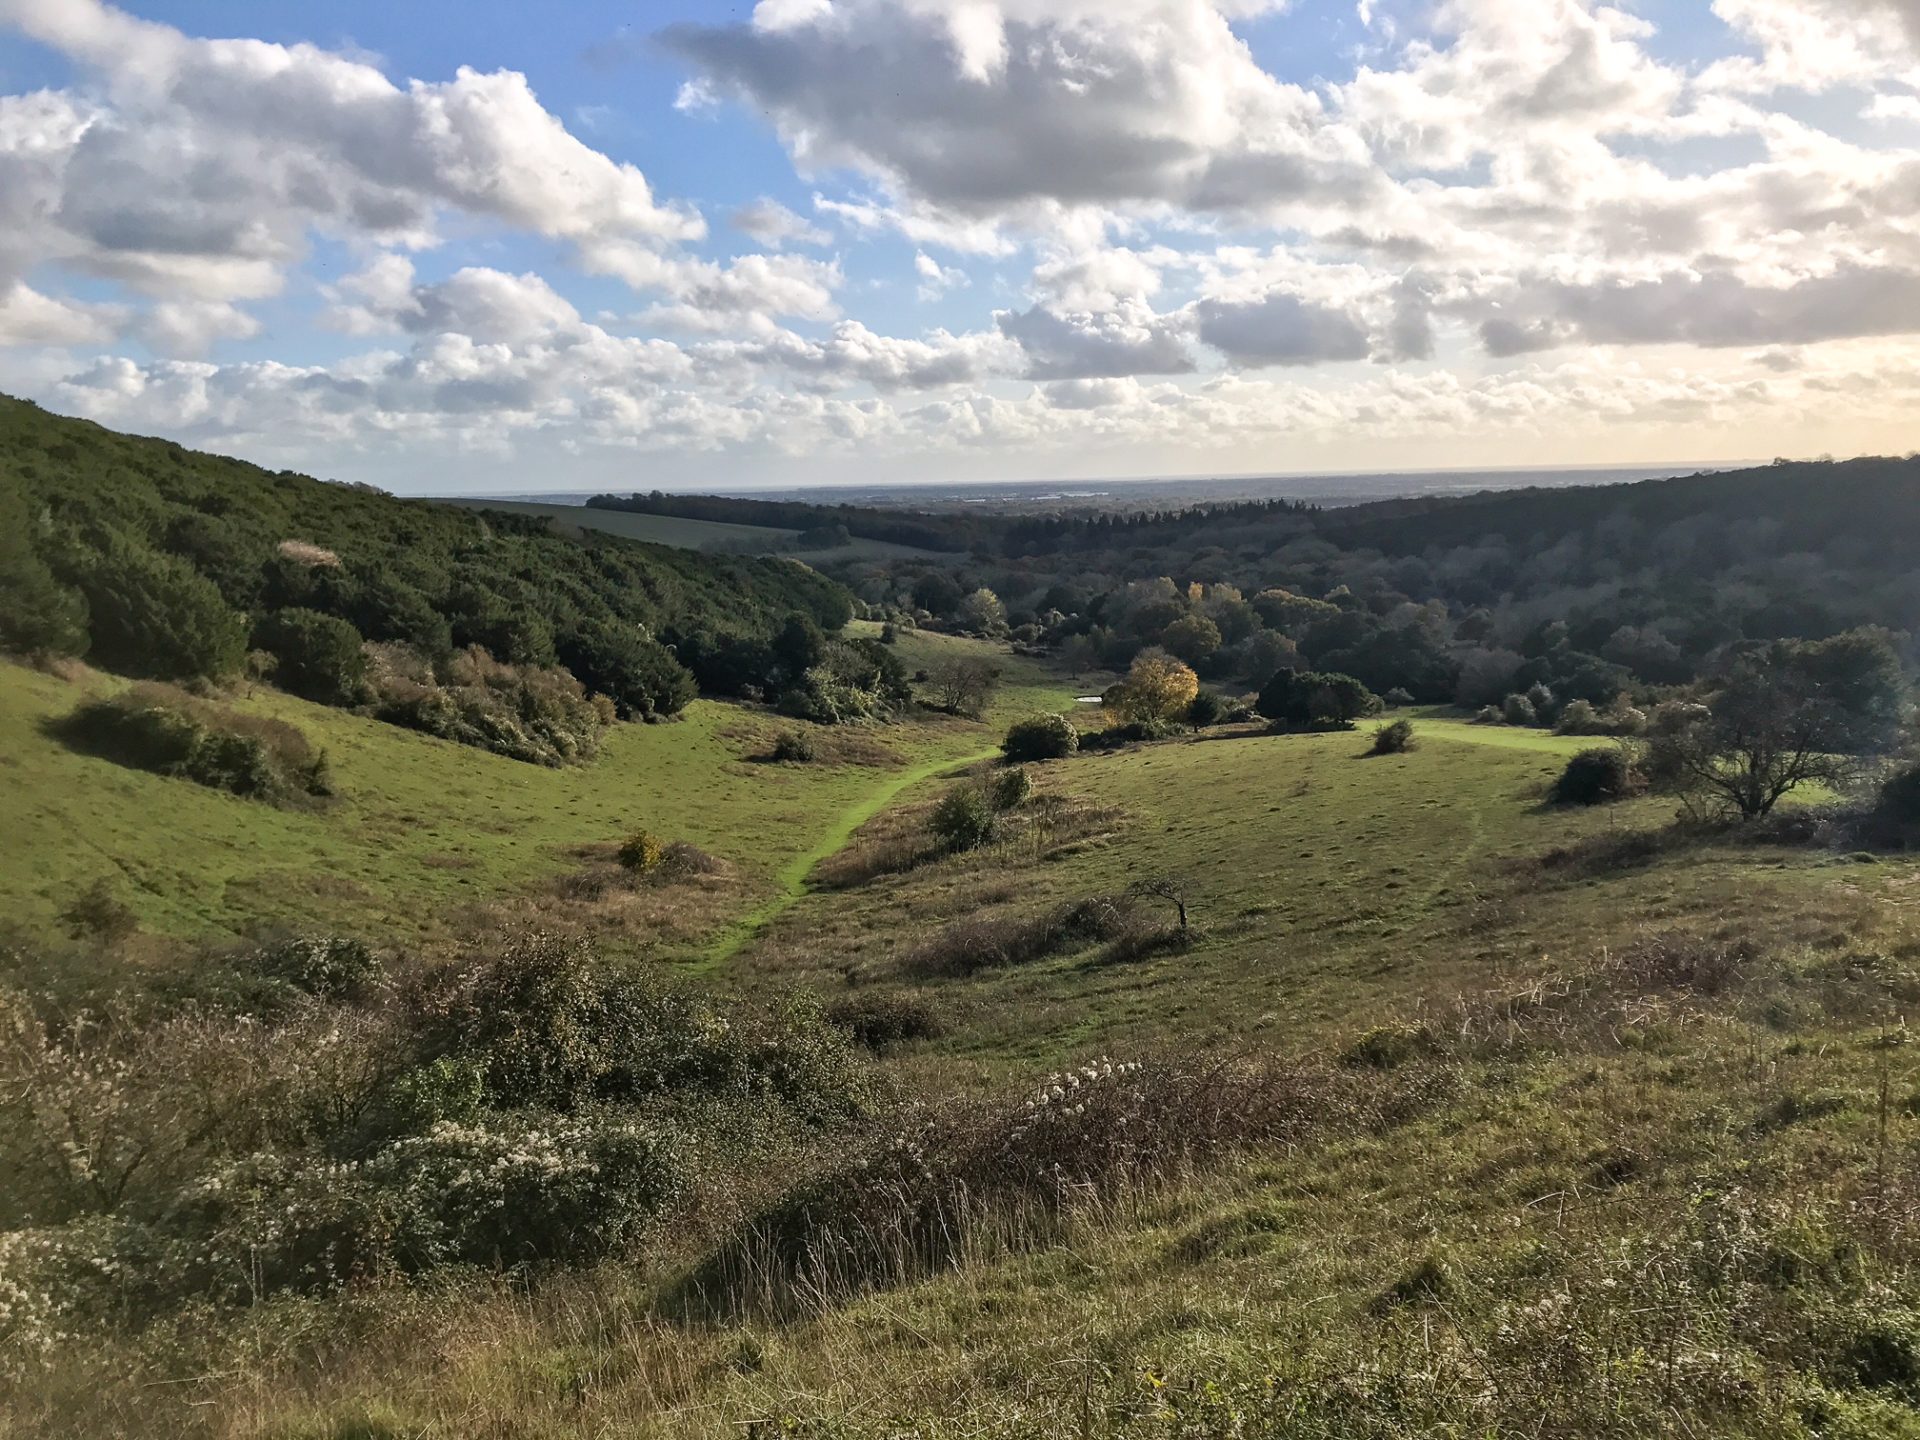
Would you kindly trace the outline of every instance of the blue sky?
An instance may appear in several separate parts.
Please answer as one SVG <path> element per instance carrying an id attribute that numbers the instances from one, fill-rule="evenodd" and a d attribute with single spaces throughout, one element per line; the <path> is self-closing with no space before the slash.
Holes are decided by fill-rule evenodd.
<path id="1" fill-rule="evenodd" d="M 780 0 L 727 4 L 255 4 L 0 0 L 0 387 L 70 413 L 284 465 L 411 490 L 730 485 L 1633 462 L 1910 449 L 1920 237 L 1907 199 L 1920 175 L 1920 5 L 1914 0 L 1085 0 Z"/>

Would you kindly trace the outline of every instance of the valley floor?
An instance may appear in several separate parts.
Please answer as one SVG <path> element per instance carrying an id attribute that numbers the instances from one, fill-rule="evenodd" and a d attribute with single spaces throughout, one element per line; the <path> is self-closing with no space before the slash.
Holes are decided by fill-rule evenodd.
<path id="1" fill-rule="evenodd" d="M 877 1059 L 889 1101 L 870 1126 L 777 1153 L 643 1259 L 513 1284 L 478 1275 L 186 1316 L 132 1338 L 86 1337 L 0 1385 L 9 1432 L 342 1440 L 408 1436 L 1241 1437 L 1920 1435 L 1920 1063 L 1905 1024 L 1920 1001 L 1920 874 L 1909 860 L 1707 837 L 1654 849 L 1623 842 L 1666 831 L 1670 801 L 1567 811 L 1544 796 L 1575 740 L 1418 714 L 1413 752 L 1365 757 L 1365 734 L 1270 736 L 1245 727 L 1033 766 L 1035 789 L 994 845 L 961 857 L 928 854 L 920 838 L 942 774 L 982 761 L 1010 716 L 1085 691 L 1028 667 L 985 725 L 936 720 L 882 736 L 879 763 L 786 768 L 756 762 L 772 723 L 712 705 L 671 727 L 625 727 L 591 770 L 539 772 L 303 707 L 298 716 L 334 749 L 345 798 L 335 812 L 286 816 L 53 752 L 34 727 L 72 699 L 66 682 L 10 669 L 0 711 L 17 803 L 1 899 L 21 921 L 44 926 L 68 890 L 113 866 L 156 932 L 236 933 L 253 917 L 307 925 L 350 908 L 400 936 L 457 944 L 460 911 L 564 921 L 564 906 L 536 886 L 639 823 L 728 859 L 738 880 L 686 923 L 625 914 L 611 941 L 736 996 L 914 1007 L 937 1020 Z M 1061 1159 L 1094 1179 L 1002 1204 L 952 1199 L 1024 1148 L 1053 1084 L 1089 1098 L 1057 1119 Z M 779 1248 L 783 1195 L 815 1194 L 817 1225 L 862 1197 L 836 1242 L 867 1259 L 856 1281 Z M 1136 914 L 1135 929 L 1094 934 L 1073 927 L 1104 904 Z M 1185 897 L 1194 929 L 1179 939 L 1155 888 Z M 1131 1116 L 1126 1166 L 1098 1168 Z M 855 1177 L 885 1173 L 887 1209 Z"/>

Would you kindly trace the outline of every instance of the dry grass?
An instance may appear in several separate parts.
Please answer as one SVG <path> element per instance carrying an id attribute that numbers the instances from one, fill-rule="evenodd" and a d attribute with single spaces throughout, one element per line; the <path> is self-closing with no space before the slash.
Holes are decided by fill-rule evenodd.
<path id="1" fill-rule="evenodd" d="M 950 924 L 937 935 L 908 951 L 899 962 L 904 973 L 926 977 L 965 977 L 987 969 L 1023 965 L 1133 933 L 1143 928 L 1138 903 L 1128 896 L 1098 896 L 1058 905 L 1037 914 L 967 917 Z"/>

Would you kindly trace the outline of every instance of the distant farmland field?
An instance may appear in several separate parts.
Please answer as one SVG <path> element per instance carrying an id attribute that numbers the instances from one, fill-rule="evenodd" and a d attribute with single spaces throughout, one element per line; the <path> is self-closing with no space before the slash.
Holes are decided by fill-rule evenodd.
<path id="1" fill-rule="evenodd" d="M 486 509 L 551 518 L 563 534 L 589 529 L 676 548 L 733 553 L 779 554 L 811 563 L 853 560 L 913 559 L 950 563 L 957 557 L 887 542 L 856 538 L 848 545 L 826 550 L 791 550 L 799 531 L 550 503 L 493 500 L 482 498 L 454 498 L 438 502 L 474 509 Z"/>

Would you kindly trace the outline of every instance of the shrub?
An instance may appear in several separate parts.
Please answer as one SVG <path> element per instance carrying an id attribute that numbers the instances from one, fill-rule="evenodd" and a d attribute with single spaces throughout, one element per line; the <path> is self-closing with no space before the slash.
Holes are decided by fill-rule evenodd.
<path id="1" fill-rule="evenodd" d="M 1517 693 L 1508 695 L 1502 706 L 1502 715 L 1505 723 L 1515 726 L 1532 726 L 1538 723 L 1539 718 L 1533 705 L 1526 695 Z"/>
<path id="2" fill-rule="evenodd" d="M 585 687 L 610 699 L 622 719 L 649 719 L 675 715 L 696 697 L 698 688 L 693 676 L 670 652 L 638 627 L 604 623 L 586 627 L 564 637 L 558 647 L 559 658 Z"/>
<path id="3" fill-rule="evenodd" d="M 1395 686 L 1387 691 L 1383 698 L 1385 704 L 1390 708 L 1403 708 L 1415 704 L 1415 697 L 1411 692 L 1400 686 Z"/>
<path id="4" fill-rule="evenodd" d="M 800 730 L 787 730 L 775 737 L 770 757 L 778 763 L 812 763 L 818 758 L 818 748 L 811 734 Z"/>
<path id="5" fill-rule="evenodd" d="M 469 648 L 434 667 L 404 647 L 379 646 L 371 676 L 378 719 L 527 762 L 557 767 L 589 760 L 597 753 L 604 728 L 616 717 L 611 702 L 590 700 L 578 680 L 566 670 L 503 664 L 480 648 Z"/>
<path id="6" fill-rule="evenodd" d="M 1148 743 L 1169 739 L 1181 733 L 1181 727 L 1174 722 L 1160 719 L 1139 719 L 1112 725 L 1082 737 L 1082 749 L 1097 751 L 1113 750 L 1129 744 Z"/>
<path id="7" fill-rule="evenodd" d="M 356 701 L 368 668 L 359 632 L 347 621 L 311 610 L 290 608 L 272 612 L 254 628 L 254 645 L 275 655 L 274 679 L 282 689 L 320 703 L 342 705 Z"/>
<path id="8" fill-rule="evenodd" d="M 326 756 L 313 750 L 301 732 L 286 722 L 241 714 L 160 685 L 138 685 L 116 696 L 85 701 L 51 729 L 71 747 L 132 767 L 226 791 L 242 797 L 278 802 L 331 794 Z"/>
<path id="9" fill-rule="evenodd" d="M 96 558 L 82 570 L 79 582 L 90 612 L 91 654 L 103 666 L 130 674 L 167 679 L 214 678 L 238 672 L 244 663 L 247 635 L 245 620 L 225 603 L 216 587 L 185 562 L 133 543 L 121 543 Z"/>
<path id="10" fill-rule="evenodd" d="M 468 1058 L 482 1066 L 486 1102 L 513 1109 L 539 1104 L 570 1110 L 597 1103 L 633 1103 L 650 1096 L 706 1096 L 737 1104 L 776 1103 L 811 1123 L 847 1119 L 867 1105 L 870 1085 L 843 1033 L 821 1025 L 820 1011 L 805 1000 L 765 1011 L 736 1005 L 722 1011 L 713 999 L 667 988 L 645 972 L 603 965 L 589 945 L 550 936 L 531 936 L 500 951 L 427 976 L 407 1001 L 425 1056 Z"/>
<path id="11" fill-rule="evenodd" d="M 94 939 L 109 944 L 116 944 L 130 937 L 138 928 L 137 917 L 131 909 L 119 901 L 109 881 L 103 878 L 96 881 L 61 910 L 59 917 L 75 940 Z"/>
<path id="12" fill-rule="evenodd" d="M 1358 679 L 1342 673 L 1281 670 L 1263 688 L 1255 705 L 1261 715 L 1279 725 L 1295 728 L 1351 729 L 1356 719 L 1378 711 L 1381 702 Z"/>
<path id="13" fill-rule="evenodd" d="M 1080 748 L 1080 736 L 1073 723 L 1061 714 L 1041 714 L 1019 721 L 1010 728 L 1002 744 L 1002 751 L 1009 761 L 1019 763 L 1061 758 L 1075 753 Z"/>
<path id="14" fill-rule="evenodd" d="M 1575 736 L 1587 736 L 1610 733 L 1592 703 L 1584 699 L 1574 699 L 1562 710 L 1554 726 L 1556 733 Z"/>
<path id="15" fill-rule="evenodd" d="M 1592 805 L 1625 799 L 1645 788 L 1645 783 L 1637 768 L 1632 754 L 1621 746 L 1604 746 L 1584 750 L 1571 757 L 1550 792 L 1554 801 L 1565 804 Z"/>
<path id="16" fill-rule="evenodd" d="M 1877 807 L 1878 813 L 1887 819 L 1904 824 L 1920 823 L 1920 763 L 1903 767 L 1885 779 L 1879 788 Z"/>
<path id="17" fill-rule="evenodd" d="M 1417 744 L 1412 723 L 1405 719 L 1400 719 L 1381 726 L 1374 732 L 1369 753 L 1374 755 L 1397 754 L 1411 751 Z"/>
<path id="18" fill-rule="evenodd" d="M 514 1267 L 541 1262 L 584 1263 L 629 1249 L 685 1189 L 690 1172 L 675 1143 L 638 1125 L 597 1115 L 562 1119 L 494 1117 L 468 1124 L 441 1120 L 423 1134 L 396 1139 L 361 1162 L 338 1163 L 262 1152 L 219 1166 L 187 1186 L 167 1209 L 163 1236 L 190 1244 L 178 1279 L 184 1289 L 241 1300 L 276 1291 L 323 1292 L 389 1272 L 420 1273 L 448 1265 Z"/>
<path id="19" fill-rule="evenodd" d="M 1033 793 L 1033 785 L 1030 772 L 1022 767 L 1014 767 L 1001 772 L 994 776 L 988 786 L 989 802 L 995 812 L 1002 813 L 1014 810 L 1030 798 Z"/>
<path id="20" fill-rule="evenodd" d="M 1490 704 L 1480 708 L 1473 717 L 1473 723 L 1478 724 L 1489 725 L 1505 723 L 1505 716 L 1500 707 Z"/>
<path id="21" fill-rule="evenodd" d="M 249 967 L 256 973 L 284 982 L 310 995 L 330 1000 L 347 996 L 377 977 L 381 968 L 379 958 L 368 945 L 356 939 L 336 936 L 308 936 L 285 939 L 263 947 L 253 953 Z"/>
<path id="22" fill-rule="evenodd" d="M 639 831 L 627 838 L 619 847 L 616 858 L 622 867 L 634 874 L 645 874 L 656 870 L 666 858 L 666 844 L 648 831 Z"/>
<path id="23" fill-rule="evenodd" d="M 1206 728 L 1221 723 L 1227 719 L 1230 706 L 1228 701 L 1215 691 L 1201 690 L 1194 697 L 1188 708 L 1186 719 L 1188 724 L 1196 729 Z"/>
<path id="24" fill-rule="evenodd" d="M 939 1009 L 931 999 L 916 992 L 868 990 L 834 1000 L 825 1011 L 827 1021 L 848 1031 L 858 1043 L 870 1050 L 879 1051 L 910 1041 L 939 1037 L 946 1027 Z"/>
<path id="25" fill-rule="evenodd" d="M 947 792 L 933 810 L 929 823 L 931 832 L 949 851 L 958 852 L 978 848 L 993 839 L 997 826 L 997 816 L 988 796 L 979 785 L 964 784 Z"/>
<path id="26" fill-rule="evenodd" d="M 724 867 L 721 861 L 709 853 L 689 843 L 677 841 L 668 845 L 654 873 L 665 878 L 686 878 L 720 873 Z"/>

